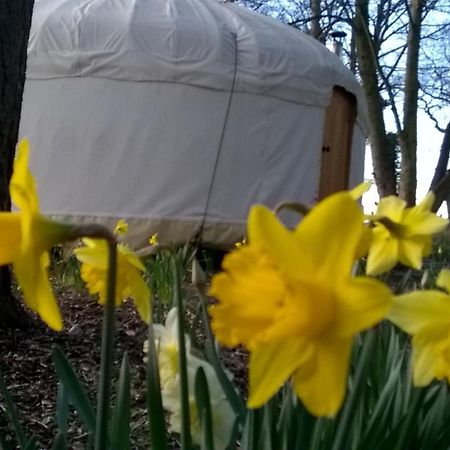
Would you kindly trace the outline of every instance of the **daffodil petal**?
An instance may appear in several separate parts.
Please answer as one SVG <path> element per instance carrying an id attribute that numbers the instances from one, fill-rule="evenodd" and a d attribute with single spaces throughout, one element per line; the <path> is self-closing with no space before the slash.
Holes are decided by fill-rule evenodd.
<path id="1" fill-rule="evenodd" d="M 439 291 L 428 290 L 414 292 L 393 297 L 393 305 L 387 317 L 395 324 L 408 333 L 414 335 L 421 332 L 422 330 L 433 329 L 437 330 L 443 326 L 447 330 L 450 326 L 450 297 L 444 293 Z"/>
<path id="2" fill-rule="evenodd" d="M 366 274 L 374 276 L 385 272 L 396 266 L 398 259 L 398 242 L 396 239 L 392 239 L 382 224 L 377 224 L 372 232 L 373 239 L 368 254 L 366 266 Z"/>
<path id="3" fill-rule="evenodd" d="M 404 211 L 407 205 L 405 201 L 396 196 L 388 196 L 380 199 L 377 209 L 376 213 L 376 217 L 385 217 L 395 222 L 401 222 Z"/>
<path id="4" fill-rule="evenodd" d="M 422 257 L 423 253 L 424 243 L 420 238 L 413 239 L 398 239 L 398 261 L 407 266 L 415 269 L 420 270 L 422 266 Z"/>
<path id="5" fill-rule="evenodd" d="M 14 168 L 10 183 L 10 192 L 11 198 L 14 203 L 23 213 L 30 214 L 38 214 L 39 210 L 39 205 L 35 181 L 28 168 L 29 152 L 29 145 L 28 140 L 22 139 L 17 146 L 16 157 L 14 163 Z"/>
<path id="6" fill-rule="evenodd" d="M 413 366 L 413 382 L 414 386 L 421 387 L 428 385 L 432 381 L 435 376 L 435 357 L 433 349 L 434 345 L 434 342 L 416 335 L 413 338 L 412 362 Z"/>
<path id="7" fill-rule="evenodd" d="M 314 357 L 305 366 L 298 369 L 294 376 L 294 386 L 297 394 L 308 411 L 315 416 L 319 416 L 334 417 L 338 411 L 342 404 L 345 396 L 352 343 L 352 339 L 346 338 L 340 339 L 333 336 L 329 336 L 316 342 L 314 352 Z"/>
<path id="8" fill-rule="evenodd" d="M 118 244 L 117 248 L 119 252 L 123 254 L 129 264 L 130 264 L 140 271 L 143 272 L 145 271 L 145 267 L 143 263 L 139 257 L 134 253 L 128 247 L 123 244 Z"/>
<path id="9" fill-rule="evenodd" d="M 250 244 L 262 247 L 284 270 L 293 275 L 297 275 L 302 269 L 301 262 L 308 258 L 308 255 L 303 253 L 295 240 L 293 233 L 284 226 L 278 219 L 273 212 L 266 207 L 261 205 L 254 205 L 250 211 L 248 221 L 248 236 Z"/>
<path id="10" fill-rule="evenodd" d="M 417 209 L 417 207 L 414 207 L 406 210 L 403 220 L 403 223 L 406 228 L 406 235 L 412 236 L 417 235 L 427 235 L 439 233 L 445 230 L 449 223 L 447 219 L 440 217 L 433 213 L 429 212 L 424 212 Z"/>
<path id="11" fill-rule="evenodd" d="M 357 249 L 363 234 L 363 215 L 359 207 L 347 192 L 341 192 L 327 197 L 314 208 L 301 222 L 295 230 L 296 240 L 305 253 L 301 257 L 304 262 L 306 254 L 313 263 L 308 263 L 309 270 L 313 269 L 316 276 L 329 278 L 335 275 L 339 277 L 343 274 L 350 274 L 354 262 Z"/>
<path id="12" fill-rule="evenodd" d="M 450 293 L 450 270 L 448 269 L 442 269 L 439 274 L 436 280 L 436 285 L 444 289 L 449 293 Z"/>
<path id="13" fill-rule="evenodd" d="M 253 351 L 250 356 L 249 367 L 249 391 L 248 408 L 257 408 L 261 406 L 275 394 L 280 388 L 284 382 L 288 380 L 297 368 L 312 356 L 312 348 L 308 343 L 300 338 L 291 338 L 282 341 L 273 341 Z"/>
<path id="14" fill-rule="evenodd" d="M 18 256 L 14 261 L 14 269 L 19 284 L 23 290 L 25 303 L 34 311 L 39 314 L 43 321 L 51 328 L 57 331 L 63 330 L 63 325 L 59 309 L 48 279 L 47 266 L 49 257 L 45 251 L 40 255 L 34 255 Z"/>
<path id="15" fill-rule="evenodd" d="M 150 305 L 151 297 L 151 293 L 149 287 L 138 272 L 133 272 L 130 276 L 129 281 L 131 289 L 131 295 L 134 301 L 137 310 L 141 318 L 145 323 L 149 323 L 150 319 L 151 310 Z"/>
<path id="16" fill-rule="evenodd" d="M 355 253 L 355 260 L 359 260 L 359 259 L 364 257 L 367 256 L 372 240 L 372 228 L 366 225 L 364 225 L 363 232 Z"/>
<path id="17" fill-rule="evenodd" d="M 349 191 L 349 193 L 353 200 L 357 200 L 361 197 L 371 188 L 372 184 L 369 180 L 368 182 L 365 182 L 361 183 L 354 188 Z"/>
<path id="18" fill-rule="evenodd" d="M 86 246 L 74 249 L 73 253 L 79 261 L 86 264 L 95 266 L 100 269 L 105 270 L 107 269 L 108 261 L 108 252 L 106 242 L 102 240 L 83 239 L 83 242 Z"/>
<path id="19" fill-rule="evenodd" d="M 435 195 L 433 191 L 429 191 L 426 196 L 416 207 L 417 210 L 423 211 L 430 212 L 435 200 Z"/>
<path id="20" fill-rule="evenodd" d="M 3 265 L 12 263 L 20 249 L 21 243 L 21 222 L 20 213 L 0 212 L 0 265 Z"/>
<path id="21" fill-rule="evenodd" d="M 210 308 L 213 329 L 218 339 L 224 344 L 231 346 L 235 346 L 241 343 L 249 348 L 254 346 L 264 331 L 271 325 L 278 310 L 279 300 L 284 291 L 284 286 L 278 274 L 268 262 L 264 254 L 252 246 L 243 246 L 224 257 L 223 266 L 226 271 L 218 274 L 213 277 L 209 294 L 217 298 L 219 303 Z"/>
<path id="22" fill-rule="evenodd" d="M 384 283 L 365 277 L 358 277 L 348 281 L 337 290 L 339 297 L 337 302 L 336 319 L 336 326 L 339 336 L 351 338 L 355 334 L 376 324 L 384 318 L 390 309 L 392 304 L 392 297 L 391 293 Z"/>

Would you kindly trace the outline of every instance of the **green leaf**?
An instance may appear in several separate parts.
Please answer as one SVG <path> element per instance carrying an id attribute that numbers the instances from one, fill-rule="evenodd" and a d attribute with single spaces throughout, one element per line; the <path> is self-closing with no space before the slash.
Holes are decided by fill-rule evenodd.
<path id="1" fill-rule="evenodd" d="M 415 433 L 417 430 L 416 426 L 417 424 L 416 418 L 420 416 L 419 411 L 426 392 L 426 389 L 419 389 L 415 388 L 413 393 L 411 403 L 409 407 L 408 412 L 404 421 L 397 435 L 398 439 L 393 449 L 400 450 L 410 448 L 410 445 L 413 440 Z"/>
<path id="2" fill-rule="evenodd" d="M 295 442 L 295 434 L 298 429 L 298 425 L 296 422 L 297 417 L 300 417 L 296 413 L 294 406 L 294 402 L 292 393 L 287 383 L 283 388 L 281 393 L 282 397 L 279 418 L 276 427 L 276 432 L 279 437 L 278 442 L 278 448 L 281 450 L 290 450 L 293 446 Z"/>
<path id="3" fill-rule="evenodd" d="M 233 410 L 238 417 L 240 423 L 243 427 L 246 419 L 247 411 L 244 400 L 242 398 L 238 393 L 235 387 L 225 372 L 219 358 L 215 343 L 215 339 L 212 333 L 210 325 L 210 321 L 206 305 L 207 301 L 205 297 L 200 293 L 202 298 L 203 318 L 204 328 L 206 337 L 205 348 L 205 354 L 208 360 L 214 368 L 217 377 L 228 400 Z"/>
<path id="4" fill-rule="evenodd" d="M 53 443 L 52 450 L 65 450 L 67 447 L 67 434 L 69 411 L 69 398 L 67 390 L 64 386 L 63 383 L 59 382 L 57 390 L 56 407 L 55 421 L 58 429 L 55 439 Z"/>
<path id="5" fill-rule="evenodd" d="M 95 433 L 96 423 L 95 412 L 83 387 L 67 359 L 61 349 L 57 346 L 55 346 L 52 352 L 52 356 L 56 372 L 60 381 L 64 386 L 68 393 L 71 402 L 90 433 Z"/>
<path id="6" fill-rule="evenodd" d="M 392 422 L 392 416 L 389 412 L 391 408 L 391 405 L 395 397 L 394 396 L 395 391 L 399 388 L 399 381 L 401 381 L 401 370 L 403 363 L 401 359 L 392 372 L 389 378 L 385 384 L 384 388 L 379 396 L 368 422 L 365 426 L 364 435 L 362 441 L 361 448 L 369 448 L 371 442 L 376 442 L 379 434 L 384 432 L 392 426 L 392 423 L 387 423 L 390 418 Z"/>
<path id="7" fill-rule="evenodd" d="M 34 437 L 32 437 L 27 443 L 24 449 L 25 450 L 36 450 L 37 447 L 36 446 L 37 439 Z"/>
<path id="8" fill-rule="evenodd" d="M 214 437 L 211 409 L 211 403 L 209 395 L 208 383 L 206 379 L 205 372 L 202 367 L 199 367 L 195 374 L 195 400 L 197 407 L 197 412 L 200 423 L 200 427 L 202 435 L 202 441 L 200 446 L 201 450 L 214 450 Z"/>
<path id="9" fill-rule="evenodd" d="M 237 417 L 236 417 L 231 431 L 229 440 L 225 450 L 236 450 L 236 442 L 238 439 L 240 435 L 240 427 L 239 422 Z"/>
<path id="10" fill-rule="evenodd" d="M 211 408 L 209 392 L 207 380 L 203 368 L 199 367 L 196 372 L 195 377 L 195 395 L 198 415 L 200 422 L 202 438 L 201 450 L 214 450 L 213 430 L 213 426 Z"/>
<path id="11" fill-rule="evenodd" d="M 177 307 L 178 325 L 177 323 L 178 337 L 178 359 L 179 381 L 181 404 L 181 447 L 185 450 L 191 450 L 192 446 L 192 442 L 190 430 L 189 390 L 188 385 L 187 359 L 185 341 L 184 320 L 183 305 L 181 293 L 181 288 L 180 269 L 176 257 L 172 254 L 173 286 L 173 305 Z"/>
<path id="12" fill-rule="evenodd" d="M 56 423 L 60 432 L 62 433 L 66 433 L 68 428 L 69 406 L 69 396 L 67 390 L 61 382 L 59 382 L 57 390 L 56 409 Z"/>
<path id="13" fill-rule="evenodd" d="M 0 450 L 12 450 L 11 444 L 6 441 L 1 433 L 0 434 Z"/>
<path id="14" fill-rule="evenodd" d="M 272 399 L 263 406 L 262 431 L 261 450 L 278 450 L 279 446 L 278 445 L 276 437 L 276 419 L 279 407 L 278 402 L 278 396 L 274 396 Z"/>
<path id="15" fill-rule="evenodd" d="M 248 411 L 244 428 L 243 433 L 241 446 L 243 450 L 260 450 L 261 448 L 260 444 L 261 442 L 263 415 L 263 408 L 257 409 L 252 409 Z"/>
<path id="16" fill-rule="evenodd" d="M 66 434 L 60 431 L 59 431 L 56 436 L 52 446 L 52 450 L 67 450 L 67 443 Z"/>
<path id="17" fill-rule="evenodd" d="M 375 330 L 366 331 L 361 343 L 361 351 L 359 355 L 359 360 L 356 366 L 356 370 L 354 378 L 354 385 L 352 391 L 348 393 L 347 397 L 340 415 L 335 438 L 333 443 L 332 450 L 346 450 L 348 447 L 348 435 L 352 420 L 353 415 L 359 400 L 361 391 L 365 383 L 365 377 L 367 370 L 368 364 L 373 354 L 375 339 Z"/>
<path id="18" fill-rule="evenodd" d="M 312 438 L 312 434 L 314 429 L 314 425 L 317 419 L 309 413 L 301 403 L 297 401 L 297 404 L 295 408 L 296 416 L 296 423 L 293 423 L 293 428 L 297 435 L 295 439 L 299 440 L 304 448 L 308 448 L 310 444 Z M 295 440 L 293 440 L 290 446 L 288 446 L 286 450 L 291 450 L 295 444 Z"/>
<path id="19" fill-rule="evenodd" d="M 121 366 L 117 389 L 117 396 L 116 403 L 112 418 L 111 435 L 110 441 L 113 447 L 122 450 L 129 450 L 130 430 L 130 383 L 128 361 L 127 353 L 125 352 L 123 356 Z"/>
<path id="20" fill-rule="evenodd" d="M 19 420 L 15 405 L 10 395 L 3 377 L 3 373 L 0 371 L 0 392 L 4 400 L 6 406 L 5 407 L 6 412 L 13 426 L 14 431 L 20 448 L 25 449 L 27 445 L 28 440 Z"/>

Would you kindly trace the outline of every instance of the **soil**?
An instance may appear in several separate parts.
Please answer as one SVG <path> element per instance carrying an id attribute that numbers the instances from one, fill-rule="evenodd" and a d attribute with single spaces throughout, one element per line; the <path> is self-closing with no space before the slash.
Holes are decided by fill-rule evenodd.
<path id="1" fill-rule="evenodd" d="M 51 449 L 57 428 L 54 420 L 57 383 L 51 356 L 52 348 L 56 345 L 62 349 L 78 375 L 94 405 L 100 357 L 100 340 L 102 316 L 102 308 L 85 291 L 57 285 L 55 291 L 63 314 L 65 327 L 63 332 L 56 333 L 43 326 L 37 321 L 36 327 L 25 329 L 2 329 L 0 335 L 1 368 L 5 381 L 17 407 L 20 421 L 26 430 L 27 436 L 34 435 L 37 439 L 39 449 Z M 145 401 L 145 368 L 142 349 L 143 343 L 146 338 L 146 326 L 139 318 L 131 302 L 126 302 L 117 312 L 117 325 L 115 361 L 115 374 L 118 374 L 121 359 L 124 351 L 128 352 L 130 371 L 132 411 L 131 422 L 131 449 L 149 449 L 148 424 Z M 234 374 L 235 382 L 244 392 L 246 381 L 246 354 L 240 350 L 223 350 L 224 364 Z M 86 447 L 87 437 L 86 430 L 76 415 L 71 414 L 68 449 L 78 450 Z M 6 440 L 11 440 L 14 434 L 6 418 L 3 398 L 0 402 L 0 432 Z M 171 449 L 179 448 L 176 436 L 171 436 L 170 443 Z"/>

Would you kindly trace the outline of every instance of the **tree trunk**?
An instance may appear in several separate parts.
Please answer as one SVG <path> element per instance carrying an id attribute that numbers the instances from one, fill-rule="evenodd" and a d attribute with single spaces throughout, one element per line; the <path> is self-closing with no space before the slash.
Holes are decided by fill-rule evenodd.
<path id="1" fill-rule="evenodd" d="M 446 127 L 444 134 L 443 140 L 441 146 L 439 157 L 435 170 L 433 178 L 430 185 L 429 190 L 436 191 L 438 185 L 447 172 L 447 167 L 450 155 L 450 120 Z"/>
<path id="2" fill-rule="evenodd" d="M 354 31 L 357 59 L 368 109 L 369 127 L 369 140 L 371 148 L 374 172 L 374 176 L 380 197 L 396 194 L 395 159 L 388 144 L 383 113 L 383 100 L 379 92 L 375 49 L 378 48 L 374 44 L 369 32 L 368 23 L 368 0 L 357 0 L 356 5 Z"/>
<path id="3" fill-rule="evenodd" d="M 25 77 L 26 55 L 34 0 L 0 0 L 0 210 L 8 212 L 11 208 L 11 202 L 9 194 L 9 182 L 12 174 L 13 162 L 17 141 L 23 90 Z M 26 319 L 19 302 L 14 298 L 11 292 L 11 279 L 9 267 L 1 267 L 0 272 L 0 327 L 23 325 Z"/>
<path id="4" fill-rule="evenodd" d="M 309 34 L 316 39 L 325 44 L 325 36 L 321 27 L 320 20 L 322 12 L 321 3 L 320 5 L 320 0 L 310 0 L 311 16 L 310 27 Z"/>
<path id="5" fill-rule="evenodd" d="M 434 176 L 429 189 L 435 193 L 435 201 L 432 210 L 436 212 L 444 201 L 446 201 L 449 209 L 450 179 L 450 173 L 447 168 L 450 152 L 450 120 L 446 128 L 441 146 L 439 159 L 436 167 Z"/>
<path id="6" fill-rule="evenodd" d="M 403 127 L 403 131 L 399 137 L 401 156 L 401 165 L 399 185 L 399 196 L 405 200 L 410 206 L 414 205 L 416 198 L 417 176 L 417 117 L 419 84 L 418 79 L 418 67 L 421 32 L 422 13 L 424 5 L 424 0 L 411 0 L 409 8 L 409 23 L 407 43 L 406 68 L 405 79 Z"/>

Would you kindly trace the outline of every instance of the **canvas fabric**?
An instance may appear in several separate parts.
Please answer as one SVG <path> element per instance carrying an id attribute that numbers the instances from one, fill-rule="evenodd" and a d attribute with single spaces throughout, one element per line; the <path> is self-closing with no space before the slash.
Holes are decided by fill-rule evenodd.
<path id="1" fill-rule="evenodd" d="M 361 90 L 356 80 L 337 58 L 319 43 L 294 29 L 235 5 L 214 0 L 36 0 L 30 41 L 20 134 L 31 141 L 31 168 L 36 177 L 43 213 L 71 220 L 101 221 L 111 227 L 121 217 L 130 222 L 130 242 L 137 247 L 145 246 L 149 236 L 156 231 L 172 242 L 180 243 L 195 236 L 202 226 L 202 241 L 220 246 L 231 245 L 243 235 L 249 207 L 255 203 L 262 203 L 272 207 L 282 201 L 313 202 L 317 199 L 325 110 L 330 101 L 333 86 L 342 86 L 357 97 L 358 111 L 353 140 L 350 180 L 352 185 L 362 180 L 364 145 L 367 127 Z M 291 216 L 286 222 L 293 224 L 299 219 Z"/>

